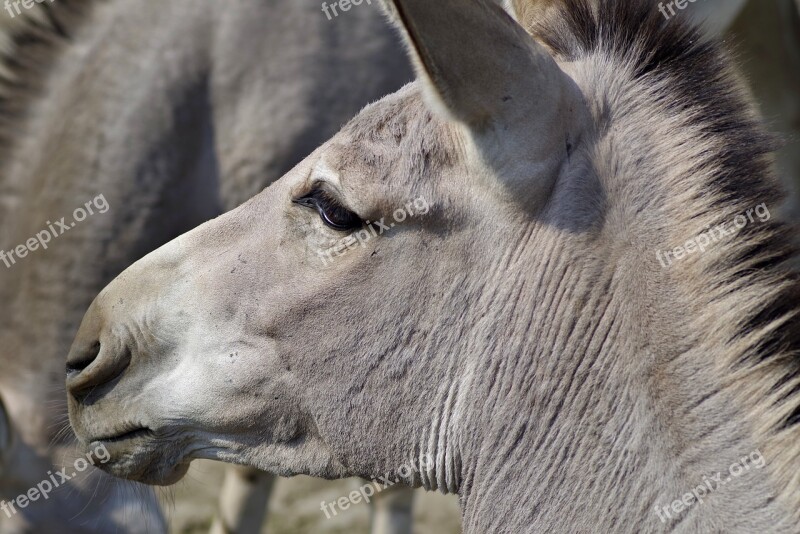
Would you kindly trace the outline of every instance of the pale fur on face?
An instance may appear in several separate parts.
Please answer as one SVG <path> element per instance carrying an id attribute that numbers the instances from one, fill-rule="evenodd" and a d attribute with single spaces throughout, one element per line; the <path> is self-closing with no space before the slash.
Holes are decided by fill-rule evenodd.
<path id="1" fill-rule="evenodd" d="M 257 466 L 282 474 L 380 476 L 425 455 L 436 462 L 410 476 L 408 483 L 461 494 L 465 532 L 614 531 L 753 531 L 756 524 L 791 533 L 798 519 L 797 462 L 798 367 L 794 305 L 798 286 L 784 262 L 793 254 L 784 225 L 775 219 L 751 225 L 733 238 L 664 270 L 655 255 L 763 203 L 771 207 L 781 198 L 768 166 L 771 145 L 723 50 L 677 18 L 667 23 L 650 3 L 637 1 L 519 0 L 511 6 L 519 25 L 490 0 L 398 0 L 392 3 L 421 79 L 370 107 L 291 172 L 247 204 L 171 242 L 130 268 L 100 294 L 88 312 L 71 354 L 70 413 L 74 430 L 86 444 L 140 428 L 137 437 L 113 443 L 110 473 L 155 483 L 175 482 L 192 458 L 205 457 Z M 396 210 L 422 197 L 427 209 L 326 264 L 318 256 L 344 236 L 325 225 L 315 211 L 292 203 L 322 185 L 363 220 L 391 221 Z M 730 484 L 680 516 L 661 523 L 652 509 L 680 497 L 708 475 L 756 450 L 762 451 L 768 466 Z M 118 383 L 108 387 L 108 378 L 125 369 Z"/>

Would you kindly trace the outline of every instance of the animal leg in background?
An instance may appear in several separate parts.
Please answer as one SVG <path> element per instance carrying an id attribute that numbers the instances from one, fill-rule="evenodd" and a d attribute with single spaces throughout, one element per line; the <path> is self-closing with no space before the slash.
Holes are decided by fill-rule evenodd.
<path id="1" fill-rule="evenodd" d="M 219 501 L 219 509 L 212 525 L 211 534 L 256 534 L 260 533 L 266 517 L 269 499 L 276 479 L 274 475 L 249 467 L 232 466 L 227 469 L 224 482 Z"/>
<path id="2" fill-rule="evenodd" d="M 375 494 L 372 501 L 371 528 L 371 534 L 412 534 L 413 516 L 412 512 L 414 493 L 413 489 L 403 486 L 395 486 Z"/>

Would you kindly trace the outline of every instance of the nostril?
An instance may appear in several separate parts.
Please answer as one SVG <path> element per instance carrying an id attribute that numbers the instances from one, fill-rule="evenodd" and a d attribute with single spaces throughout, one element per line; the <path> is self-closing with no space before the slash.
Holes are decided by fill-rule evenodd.
<path id="1" fill-rule="evenodd" d="M 74 351 L 67 360 L 66 372 L 67 370 L 66 384 L 68 392 L 77 402 L 88 404 L 100 399 L 111 390 L 130 364 L 131 360 L 131 352 L 129 348 L 121 344 L 117 347 L 112 343 L 101 344 L 97 342 L 86 348 Z"/>
<path id="2" fill-rule="evenodd" d="M 85 351 L 79 354 L 75 358 L 71 358 L 66 365 L 66 374 L 70 376 L 78 374 L 84 370 L 96 360 L 100 352 L 101 346 L 99 341 L 95 343 Z"/>

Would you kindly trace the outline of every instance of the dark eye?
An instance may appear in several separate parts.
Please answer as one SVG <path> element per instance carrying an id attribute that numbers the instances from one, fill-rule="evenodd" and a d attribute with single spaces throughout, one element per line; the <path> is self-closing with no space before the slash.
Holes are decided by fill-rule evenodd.
<path id="1" fill-rule="evenodd" d="M 323 221 L 328 226 L 339 231 L 348 231 L 363 227 L 363 222 L 359 216 L 342 206 L 338 199 L 323 188 L 316 188 L 310 193 L 302 197 L 293 200 L 294 203 L 311 208 L 316 210 Z"/>

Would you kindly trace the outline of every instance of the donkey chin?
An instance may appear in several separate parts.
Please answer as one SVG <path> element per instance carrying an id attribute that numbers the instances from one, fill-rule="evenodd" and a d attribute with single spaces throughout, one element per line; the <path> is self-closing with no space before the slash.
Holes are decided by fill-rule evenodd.
<path id="1" fill-rule="evenodd" d="M 95 466 L 114 476 L 152 485 L 171 485 L 181 480 L 188 470 L 190 461 L 184 452 L 189 449 L 187 439 L 166 436 L 147 427 L 129 425 L 113 431 L 94 430 L 90 421 L 98 419 L 91 411 L 71 406 L 70 411 L 73 428 L 78 438 Z M 105 455 L 91 454 L 100 450 L 104 451 Z"/>
<path id="2" fill-rule="evenodd" d="M 184 458 L 181 447 L 177 447 L 171 443 L 161 443 L 155 440 L 146 441 L 140 438 L 124 442 L 113 443 L 106 446 L 111 454 L 111 459 L 106 463 L 97 466 L 111 475 L 151 485 L 171 485 L 182 479 L 189 469 L 190 461 Z M 88 444 L 90 449 L 105 443 L 101 441 Z"/>

